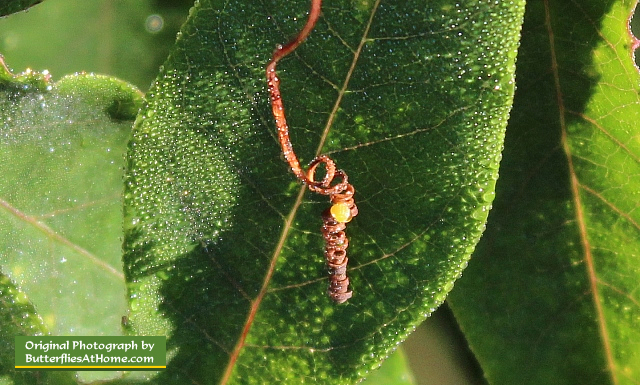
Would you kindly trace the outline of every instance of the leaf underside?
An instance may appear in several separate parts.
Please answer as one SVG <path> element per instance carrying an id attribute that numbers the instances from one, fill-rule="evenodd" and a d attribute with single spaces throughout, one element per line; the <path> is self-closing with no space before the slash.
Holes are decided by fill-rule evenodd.
<path id="1" fill-rule="evenodd" d="M 450 297 L 451 305 L 491 384 L 530 384 L 551 383 L 574 384 L 637 384 L 640 378 L 640 312 L 637 287 L 640 276 L 640 209 L 640 165 L 638 71 L 632 60 L 633 39 L 628 30 L 628 19 L 635 5 L 633 1 L 593 1 L 583 2 L 528 2 L 517 70 L 518 88 L 506 137 L 495 206 L 490 216 L 486 231 L 463 278 Z"/>
<path id="2" fill-rule="evenodd" d="M 4 124 L 0 129 L 0 175 L 0 269 L 5 276 L 2 290 L 6 289 L 0 310 L 3 315 L 0 330 L 13 332 L 3 335 L 2 346 L 13 346 L 14 335 L 36 335 L 46 333 L 57 335 L 118 335 L 122 333 L 120 322 L 126 311 L 124 278 L 121 270 L 122 180 L 124 155 L 132 121 L 141 103 L 141 96 L 135 88 L 108 77 L 86 74 L 66 77 L 55 83 L 50 81 L 47 73 L 40 74 L 30 71 L 14 76 L 0 63 L 0 117 Z M 47 375 L 42 375 L 42 383 L 62 384 L 60 379 L 69 377 L 52 375 L 52 382 L 46 382 Z M 25 317 L 14 316 L 27 303 L 33 307 L 24 312 Z M 0 373 L 5 375 L 6 366 Z"/>

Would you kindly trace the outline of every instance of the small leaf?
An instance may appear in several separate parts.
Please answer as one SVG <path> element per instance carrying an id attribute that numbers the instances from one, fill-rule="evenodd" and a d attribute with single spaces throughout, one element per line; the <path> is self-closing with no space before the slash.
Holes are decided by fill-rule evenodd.
<path id="1" fill-rule="evenodd" d="M 406 355 L 402 349 L 398 349 L 383 363 L 379 370 L 375 371 L 361 383 L 364 385 L 386 385 L 390 384 L 397 385 L 413 385 L 416 383 L 410 370 Z"/>
<path id="2" fill-rule="evenodd" d="M 450 297 L 451 306 L 491 384 L 637 384 L 640 377 L 640 300 L 638 291 L 640 246 L 640 149 L 638 119 L 640 115 L 639 76 L 632 59 L 633 40 L 628 31 L 628 19 L 636 2 L 595 0 L 578 2 L 530 2 L 527 7 L 517 74 L 518 84 L 512 117 L 508 129 L 495 206 L 490 216 L 487 230 L 459 285 Z"/>
<path id="3" fill-rule="evenodd" d="M 74 0 L 46 1 L 28 11 L 0 20 L 0 52 L 15 69 L 29 68 L 46 69 L 57 76 L 85 71 L 106 74 L 126 80 L 146 91 L 158 72 L 158 68 L 166 58 L 175 41 L 175 34 L 186 18 L 190 5 L 188 0 L 178 0 L 167 2 L 152 0 L 126 0 L 122 1 L 104 0 L 78 1 Z"/>
<path id="4" fill-rule="evenodd" d="M 6 375 L 17 384 L 49 384 L 60 385 L 77 383 L 72 372 L 45 372 L 15 371 L 15 336 L 40 336 L 48 333 L 42 321 L 24 292 L 19 290 L 6 275 L 0 273 L 0 321 L 1 325 L 0 330 L 0 375 Z"/>
<path id="5" fill-rule="evenodd" d="M 67 77 L 56 83 L 50 83 L 48 73 L 27 72 L 15 77 L 0 65 L 0 147 L 0 262 L 0 268 L 28 295 L 48 330 L 55 335 L 121 335 L 120 317 L 125 314 L 124 283 L 121 267 L 121 189 L 124 151 L 129 137 L 131 122 L 141 103 L 141 96 L 133 87 L 111 78 L 84 74 Z M 0 329 L 11 327 L 11 323 L 5 319 Z"/>
<path id="6" fill-rule="evenodd" d="M 284 43 L 304 25 L 307 4 L 297 2 L 259 3 L 249 1 L 199 2 L 193 9 L 174 50 L 150 92 L 130 143 L 125 192 L 125 269 L 131 300 L 131 324 L 136 334 L 167 334 L 172 360 L 168 369 L 157 376 L 160 383 L 351 383 L 366 375 L 442 302 L 464 266 L 481 233 L 493 195 L 503 136 L 513 91 L 514 60 L 523 8 L 521 3 L 481 4 L 474 2 L 333 2 L 326 7 L 310 38 L 278 67 L 295 150 L 306 163 L 319 152 L 329 153 L 349 175 L 361 213 L 348 226 L 351 280 L 355 295 L 346 305 L 338 306 L 328 300 L 320 214 L 328 204 L 326 197 L 305 193 L 282 159 L 266 90 L 265 67 L 276 44 Z"/>
<path id="7" fill-rule="evenodd" d="M 21 11 L 25 10 L 33 6 L 42 2 L 44 0 L 3 0 L 0 4 L 0 16 L 4 16 Z"/>

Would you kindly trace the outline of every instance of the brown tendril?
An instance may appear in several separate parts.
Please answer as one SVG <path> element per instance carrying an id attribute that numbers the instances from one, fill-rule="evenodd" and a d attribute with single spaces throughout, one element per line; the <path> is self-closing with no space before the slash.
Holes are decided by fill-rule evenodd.
<path id="1" fill-rule="evenodd" d="M 349 288 L 349 279 L 346 273 L 348 259 L 345 253 L 349 243 L 345 233 L 346 223 L 359 213 L 353 198 L 355 190 L 348 182 L 347 174 L 341 170 L 337 170 L 335 163 L 331 158 L 325 155 L 320 155 L 313 159 L 306 172 L 302 168 L 291 144 L 279 85 L 280 81 L 276 73 L 276 65 L 278 61 L 292 52 L 304 41 L 313 29 L 321 13 L 321 0 L 312 0 L 309 17 L 305 25 L 296 37 L 284 46 L 278 45 L 266 69 L 267 82 L 279 141 L 285 158 L 296 177 L 306 184 L 311 191 L 330 197 L 332 207 L 324 211 L 322 215 L 323 222 L 322 233 L 325 243 L 325 258 L 328 266 L 330 282 L 328 292 L 331 299 L 338 303 L 343 303 L 353 296 Z M 321 181 L 316 180 L 316 170 L 320 164 L 324 165 L 325 174 Z M 338 183 L 333 182 L 337 177 Z"/>

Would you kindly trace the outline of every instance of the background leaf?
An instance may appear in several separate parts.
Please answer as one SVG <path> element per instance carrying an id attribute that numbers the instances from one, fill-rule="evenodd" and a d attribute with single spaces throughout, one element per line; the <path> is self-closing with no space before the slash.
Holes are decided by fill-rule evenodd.
<path id="1" fill-rule="evenodd" d="M 15 371 L 15 348 L 14 344 L 16 335 L 42 335 L 46 333 L 46 329 L 41 319 L 36 313 L 34 308 L 24 292 L 17 288 L 6 275 L 0 273 L 0 330 L 0 385 L 5 383 L 30 384 L 53 384 L 57 385 L 70 384 L 76 384 L 73 372 L 43 372 Z"/>
<path id="2" fill-rule="evenodd" d="M 175 34 L 186 18 L 192 0 L 173 0 L 168 2 L 159 0 L 96 0 L 79 2 L 74 0 L 46 1 L 30 10 L 0 20 L 0 51 L 14 68 L 21 70 L 27 68 L 42 70 L 46 69 L 57 77 L 78 72 L 91 72 L 107 74 L 118 77 L 146 90 L 157 74 L 159 66 L 166 58 L 175 41 Z"/>
<path id="3" fill-rule="evenodd" d="M 57 83 L 49 82 L 49 75 L 29 72 L 14 77 L 4 67 L 0 67 L 0 119 L 3 123 L 0 136 L 0 175 L 0 266 L 16 285 L 29 296 L 48 330 L 55 335 L 121 335 L 120 319 L 126 312 L 124 282 L 121 266 L 122 182 L 123 154 L 130 132 L 131 121 L 141 104 L 141 95 L 130 85 L 110 78 L 92 75 L 67 76 Z M 11 320 L 6 320 L 0 328 L 12 327 Z M 92 376 L 85 371 L 82 377 Z"/>
<path id="4" fill-rule="evenodd" d="M 0 4 L 0 16 L 4 16 L 27 9 L 43 1 L 41 0 L 3 0 Z"/>
<path id="5" fill-rule="evenodd" d="M 172 54 L 150 92 L 130 146 L 125 199 L 125 272 L 130 285 L 132 333 L 141 334 L 167 334 L 173 360 L 168 370 L 159 374 L 158 382 L 241 383 L 261 382 L 298 383 L 303 380 L 342 384 L 366 375 L 419 323 L 441 303 L 464 266 L 482 230 L 492 200 L 504 129 L 512 95 L 515 51 L 523 4 L 406 2 L 402 4 L 331 2 L 310 39 L 279 67 L 294 145 L 305 163 L 318 151 L 330 152 L 351 177 L 361 214 L 349 226 L 352 280 L 356 294 L 345 307 L 331 304 L 326 296 L 326 272 L 321 257 L 320 217 L 327 200 L 304 192 L 280 158 L 265 87 L 264 67 L 276 43 L 283 43 L 300 29 L 308 4 L 201 1 L 193 11 Z"/>
<path id="6" fill-rule="evenodd" d="M 629 34 L 627 21 L 636 3 L 631 1 L 602 1 L 568 2 L 543 1 L 528 3 L 518 63 L 518 88 L 508 129 L 495 206 L 490 216 L 487 230 L 467 271 L 450 297 L 450 303 L 491 384 L 497 384 L 637 384 L 640 379 L 640 312 L 638 293 L 640 236 L 640 165 L 638 71 L 632 60 L 633 39 Z"/>
<path id="7" fill-rule="evenodd" d="M 382 367 L 374 372 L 362 383 L 366 385 L 383 385 L 387 384 L 402 385 L 415 385 L 415 382 L 412 377 L 411 373 L 408 369 L 408 364 L 405 353 L 400 349 L 391 354 Z"/>
<path id="8" fill-rule="evenodd" d="M 469 348 L 468 343 L 459 328 L 450 309 L 446 304 L 442 305 L 402 343 L 401 348 L 406 354 L 413 376 L 417 385 L 429 385 L 433 384 L 446 385 L 486 385 L 482 370 Z M 385 368 L 386 362 L 381 366 L 381 370 Z"/>

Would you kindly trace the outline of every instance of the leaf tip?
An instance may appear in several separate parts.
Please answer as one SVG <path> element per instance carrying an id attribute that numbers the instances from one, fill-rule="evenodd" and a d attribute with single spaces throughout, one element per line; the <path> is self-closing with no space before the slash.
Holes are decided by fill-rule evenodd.
<path id="1" fill-rule="evenodd" d="M 630 36 L 631 40 L 631 52 L 632 60 L 634 64 L 636 69 L 640 72 L 640 68 L 638 64 L 638 59 L 636 55 L 636 51 L 640 48 L 640 40 L 635 36 L 634 30 L 638 30 L 640 27 L 640 19 L 634 21 L 635 15 L 638 10 L 638 1 L 636 1 L 635 5 L 633 10 L 629 16 L 627 22 L 628 32 Z"/>

